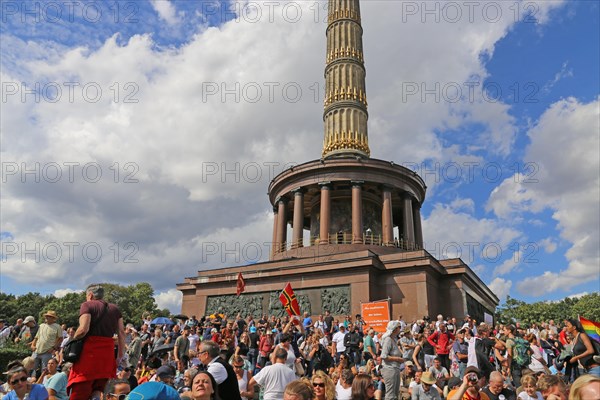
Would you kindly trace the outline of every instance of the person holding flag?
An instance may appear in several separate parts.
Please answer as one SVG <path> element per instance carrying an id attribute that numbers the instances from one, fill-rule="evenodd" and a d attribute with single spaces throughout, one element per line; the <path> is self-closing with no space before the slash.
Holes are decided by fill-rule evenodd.
<path id="1" fill-rule="evenodd" d="M 587 333 L 583 329 L 582 325 L 579 320 L 573 319 L 568 319 L 566 322 L 567 332 L 571 334 L 574 337 L 573 342 L 573 355 L 569 362 L 573 364 L 579 362 L 581 366 L 585 369 L 587 373 L 600 377 L 600 364 L 594 360 L 594 356 L 599 354 Z"/>

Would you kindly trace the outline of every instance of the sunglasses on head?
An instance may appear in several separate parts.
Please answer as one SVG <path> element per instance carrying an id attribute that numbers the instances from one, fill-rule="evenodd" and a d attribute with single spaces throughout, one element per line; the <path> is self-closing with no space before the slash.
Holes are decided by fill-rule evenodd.
<path id="1" fill-rule="evenodd" d="M 118 394 L 110 393 L 111 396 L 119 400 L 125 400 L 127 398 L 128 394 Z"/>
<path id="2" fill-rule="evenodd" d="M 20 382 L 26 382 L 28 378 L 26 377 L 28 376 L 23 376 L 23 377 L 12 380 L 10 382 L 11 385 L 15 385 L 19 383 Z"/>
<path id="3" fill-rule="evenodd" d="M 313 383 L 313 385 L 312 383 L 313 387 L 317 387 L 324 388 L 325 386 L 325 384 L 323 383 Z"/>

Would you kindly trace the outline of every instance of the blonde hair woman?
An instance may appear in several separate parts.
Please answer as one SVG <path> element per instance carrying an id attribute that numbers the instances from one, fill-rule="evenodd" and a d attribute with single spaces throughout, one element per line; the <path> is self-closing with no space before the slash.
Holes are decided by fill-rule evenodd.
<path id="1" fill-rule="evenodd" d="M 313 387 L 315 394 L 315 400 L 334 400 L 336 395 L 335 386 L 332 379 L 326 374 L 320 370 L 316 370 L 311 379 L 311 383 Z"/>
<path id="2" fill-rule="evenodd" d="M 581 376 L 575 380 L 571 387 L 569 395 L 569 400 L 576 400 L 599 399 L 600 397 L 600 377 L 594 376 L 596 375 L 587 374 Z"/>

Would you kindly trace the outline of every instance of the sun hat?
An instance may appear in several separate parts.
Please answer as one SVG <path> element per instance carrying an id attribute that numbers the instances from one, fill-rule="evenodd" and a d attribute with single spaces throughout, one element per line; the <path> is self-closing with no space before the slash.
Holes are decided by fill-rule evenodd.
<path id="1" fill-rule="evenodd" d="M 421 377 L 421 382 L 425 383 L 426 384 L 432 385 L 436 383 L 436 380 L 431 372 L 427 371 L 428 372 L 424 372 Z"/>
<path id="2" fill-rule="evenodd" d="M 50 317 L 56 319 L 58 319 L 58 315 L 57 315 L 56 311 L 52 310 L 48 310 L 44 315 L 46 317 Z"/>

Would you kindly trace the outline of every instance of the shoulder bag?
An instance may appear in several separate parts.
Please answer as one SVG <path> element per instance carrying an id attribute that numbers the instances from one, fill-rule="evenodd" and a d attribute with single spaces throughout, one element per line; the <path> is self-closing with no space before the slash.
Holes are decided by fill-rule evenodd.
<path id="1" fill-rule="evenodd" d="M 63 361 L 70 362 L 74 363 L 78 361 L 82 353 L 84 342 L 88 334 L 82 338 L 78 339 L 73 339 L 66 343 L 63 349 Z M 108 303 L 105 303 L 105 306 L 103 312 L 97 320 L 90 323 L 90 327 L 88 333 L 91 331 L 92 327 L 103 319 L 106 314 L 108 310 Z"/>

